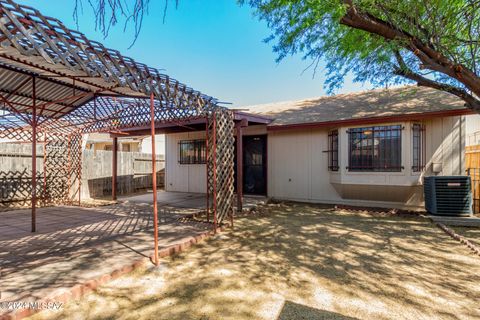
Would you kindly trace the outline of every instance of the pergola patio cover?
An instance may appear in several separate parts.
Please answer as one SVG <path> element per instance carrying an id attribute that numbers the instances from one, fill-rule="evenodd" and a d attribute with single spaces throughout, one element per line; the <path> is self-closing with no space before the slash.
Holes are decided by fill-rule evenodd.
<path id="1" fill-rule="evenodd" d="M 198 92 L 146 65 L 124 56 L 118 51 L 106 48 L 101 43 L 90 40 L 80 32 L 69 29 L 58 20 L 44 16 L 37 9 L 17 4 L 10 0 L 0 0 L 0 137 L 32 142 L 32 171 L 31 180 L 33 231 L 37 196 L 45 202 L 68 203 L 79 200 L 81 182 L 81 144 L 82 134 L 88 132 L 119 132 L 123 129 L 150 124 L 154 135 L 156 124 L 170 122 L 179 123 L 196 118 L 207 118 L 207 161 L 208 193 L 213 199 L 211 206 L 218 223 L 233 211 L 233 187 L 234 127 L 232 111 L 218 105 L 216 99 Z M 44 143 L 43 188 L 38 188 L 36 165 L 36 142 Z"/>

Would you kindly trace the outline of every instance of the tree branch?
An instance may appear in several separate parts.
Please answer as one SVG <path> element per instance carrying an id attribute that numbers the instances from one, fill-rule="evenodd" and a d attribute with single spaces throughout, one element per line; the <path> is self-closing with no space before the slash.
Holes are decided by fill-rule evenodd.
<path id="1" fill-rule="evenodd" d="M 393 23 L 384 21 L 367 13 L 362 12 L 354 5 L 352 0 L 343 0 L 347 7 L 347 13 L 341 18 L 340 23 L 350 27 L 365 31 L 382 37 L 388 41 L 399 41 L 405 49 L 409 50 L 419 58 L 422 63 L 430 69 L 440 72 L 449 76 L 463 84 L 477 96 L 480 96 L 480 78 L 472 71 L 462 64 L 456 64 L 430 46 L 424 44 L 420 39 L 393 25 Z"/>
<path id="2" fill-rule="evenodd" d="M 460 88 L 450 85 L 438 82 L 427 78 L 419 74 L 414 72 L 408 67 L 399 51 L 394 51 L 395 57 L 399 65 L 394 71 L 395 75 L 401 76 L 416 82 L 418 86 L 423 86 L 428 87 L 447 92 L 456 96 L 460 98 L 466 102 L 467 107 L 477 112 L 480 112 L 480 102 L 477 98 L 470 94 L 466 91 Z"/>

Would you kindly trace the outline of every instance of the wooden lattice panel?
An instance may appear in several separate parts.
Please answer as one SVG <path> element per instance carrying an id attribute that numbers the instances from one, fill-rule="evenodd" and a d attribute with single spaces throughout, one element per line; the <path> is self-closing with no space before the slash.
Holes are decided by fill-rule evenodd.
<path id="1" fill-rule="evenodd" d="M 71 203 L 79 203 L 79 197 L 81 189 L 82 159 L 82 135 L 77 133 L 68 136 L 69 160 L 69 166 L 68 170 L 69 180 L 69 197 L 68 201 Z"/>
<path id="2" fill-rule="evenodd" d="M 80 176 L 78 170 L 78 166 L 80 161 L 77 156 L 70 162 L 67 156 L 70 153 L 75 154 L 79 154 L 78 143 L 72 144 L 69 141 L 69 136 L 39 133 L 37 135 L 37 161 L 43 157 L 43 161 L 37 163 L 43 162 L 43 166 L 38 166 L 36 177 L 37 182 L 36 186 L 37 204 L 40 205 L 63 204 L 71 203 L 70 191 L 74 185 L 69 184 L 69 177 L 73 177 L 70 181 L 78 182 Z M 32 187 L 32 174 L 31 167 L 13 171 L 4 171 L 0 172 L 0 207 L 16 207 L 20 206 L 31 205 Z M 23 142 L 31 142 L 31 132 L 27 127 L 23 131 L 17 130 L 17 137 L 22 137 Z M 0 138 L 9 138 L 7 131 L 0 131 Z M 24 159 L 29 154 L 17 154 Z M 79 140 L 77 136 L 75 141 Z"/>
<path id="3" fill-rule="evenodd" d="M 218 224 L 222 223 L 224 219 L 233 213 L 234 193 L 234 128 L 233 113 L 225 109 L 217 109 L 209 114 L 207 125 L 208 146 L 207 151 L 207 184 L 208 196 L 212 199 L 209 210 L 214 213 Z"/>
<path id="4" fill-rule="evenodd" d="M 46 181 L 42 181 L 41 179 L 37 179 L 37 185 L 44 185 L 45 193 L 44 198 L 46 204 L 59 204 L 66 203 L 68 198 L 68 192 L 69 188 L 68 179 L 68 140 L 64 137 L 55 137 L 48 135 L 47 142 L 44 151 L 44 156 L 46 175 Z"/>

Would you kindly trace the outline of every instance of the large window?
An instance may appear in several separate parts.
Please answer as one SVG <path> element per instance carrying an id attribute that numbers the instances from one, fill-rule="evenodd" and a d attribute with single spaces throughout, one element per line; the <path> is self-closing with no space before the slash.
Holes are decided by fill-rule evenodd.
<path id="1" fill-rule="evenodd" d="M 334 130 L 330 132 L 329 131 L 328 140 L 328 169 L 331 171 L 338 171 L 339 167 L 338 158 L 338 130 Z"/>
<path id="2" fill-rule="evenodd" d="M 426 150 L 426 146 L 425 125 L 416 123 L 412 127 L 412 148 L 413 146 L 412 155 L 412 172 L 421 172 L 425 168 Z"/>
<path id="3" fill-rule="evenodd" d="M 206 144 L 205 140 L 184 140 L 179 142 L 179 164 L 206 164 Z"/>
<path id="4" fill-rule="evenodd" d="M 359 128 L 353 128 L 348 130 L 349 140 L 349 171 L 362 171 L 366 172 L 373 171 L 383 171 L 390 172 L 401 171 L 403 168 L 401 164 L 401 141 L 402 125 L 391 125 L 389 126 L 378 126 Z"/>

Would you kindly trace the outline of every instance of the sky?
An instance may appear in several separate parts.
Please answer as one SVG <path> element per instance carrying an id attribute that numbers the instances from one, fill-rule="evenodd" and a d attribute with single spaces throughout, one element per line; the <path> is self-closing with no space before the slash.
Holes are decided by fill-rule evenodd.
<path id="1" fill-rule="evenodd" d="M 302 59 L 301 54 L 289 57 L 276 64 L 276 54 L 272 51 L 273 44 L 262 41 L 271 34 L 266 24 L 253 15 L 253 10 L 247 6 L 239 6 L 235 0 L 179 0 L 179 7 L 175 8 L 174 1 L 170 0 L 165 22 L 162 21 L 165 1 L 161 0 L 150 0 L 149 14 L 145 17 L 140 35 L 133 47 L 129 48 L 135 36 L 131 27 L 124 32 L 123 23 L 111 30 L 106 39 L 100 31 L 95 30 L 95 18 L 87 0 L 83 0 L 83 12 L 79 18 L 79 30 L 89 38 L 103 43 L 107 47 L 118 50 L 124 55 L 158 69 L 181 82 L 208 95 L 215 97 L 224 102 L 230 102 L 234 108 L 258 104 L 281 101 L 297 100 L 326 95 L 323 85 L 325 79 L 322 64 L 313 78 L 313 69 L 304 70 L 311 63 Z M 17 0 L 18 3 L 33 6 L 45 15 L 55 17 L 72 29 L 77 29 L 73 16 L 75 0 Z M 346 79 L 345 84 L 337 93 L 351 92 L 367 89 L 371 86 L 354 83 L 350 79 Z"/>

